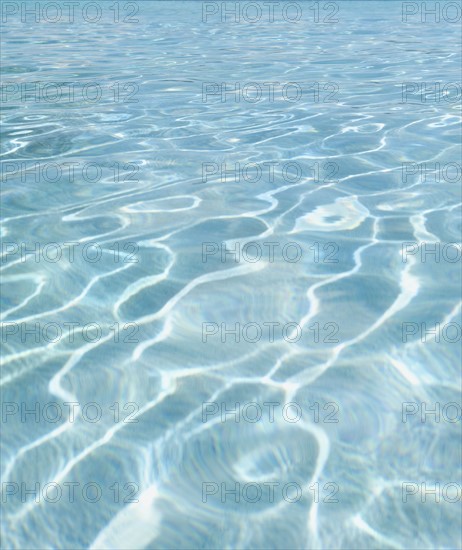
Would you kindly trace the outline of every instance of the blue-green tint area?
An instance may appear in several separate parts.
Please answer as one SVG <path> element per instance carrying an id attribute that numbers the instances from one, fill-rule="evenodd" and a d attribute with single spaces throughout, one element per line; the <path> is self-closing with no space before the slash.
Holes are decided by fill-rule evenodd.
<path id="1" fill-rule="evenodd" d="M 438 2 L 438 14 L 422 13 L 422 2 L 379 1 L 295 2 L 291 3 L 168 1 L 78 2 L 73 9 L 51 2 L 5 2 L 2 10 L 2 334 L 1 403 L 2 547 L 6 549 L 407 549 L 461 549 L 461 285 L 461 2 Z"/>

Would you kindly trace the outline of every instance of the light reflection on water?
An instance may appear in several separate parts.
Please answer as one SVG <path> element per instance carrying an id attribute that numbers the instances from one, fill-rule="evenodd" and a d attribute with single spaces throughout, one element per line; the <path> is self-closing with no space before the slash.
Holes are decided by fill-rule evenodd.
<path id="1" fill-rule="evenodd" d="M 138 23 L 112 23 L 109 2 L 102 2 L 102 22 L 23 24 L 13 15 L 3 27 L 3 161 L 2 239 L 10 244 L 2 268 L 3 339 L 2 396 L 3 416 L 2 475 L 4 483 L 3 542 L 4 548 L 345 548 L 460 548 L 460 501 L 443 492 L 439 504 L 430 494 L 422 504 L 422 484 L 461 484 L 460 421 L 451 421 L 460 402 L 461 267 L 446 243 L 461 243 L 460 176 L 460 100 L 448 95 L 422 100 L 419 84 L 460 83 L 460 24 L 422 22 L 418 16 L 402 22 L 401 2 L 339 2 L 338 23 L 313 23 L 314 12 L 303 2 L 303 16 L 295 25 L 277 17 L 257 24 L 222 22 L 215 16 L 202 23 L 202 2 L 139 2 Z M 21 497 L 21 482 L 30 487 L 58 482 L 64 494 L 56 503 Z M 95 482 L 103 493 L 98 503 L 83 499 L 81 486 Z M 44 82 L 60 83 L 61 101 L 44 101 Z M 45 420 L 43 406 L 57 402 L 64 416 L 55 422 Z M 68 244 L 56 262 L 52 247 L 42 254 L 47 243 L 75 243 L 73 261 Z M 44 338 L 42 328 L 50 323 L 65 327 L 61 339 Z M 22 262 L 20 243 L 39 244 L 38 262 L 30 252 Z M 21 402 L 31 409 L 39 402 L 39 423 L 30 414 L 21 422 Z M 423 242 L 440 247 L 440 261 L 424 253 Z M 102 333 L 96 341 L 81 328 L 95 322 Z M 422 333 L 440 323 L 440 342 Z M 291 102 L 280 91 L 285 84 L 290 98 L 300 87 L 303 97 Z M 420 413 L 441 406 L 440 421 Z M 68 495 L 70 482 L 80 483 L 73 503 Z M 262 99 L 256 99 L 251 83 L 261 83 Z M 55 180 L 52 164 L 67 166 Z M 69 422 L 68 402 L 74 403 L 75 421 Z M 39 322 L 39 335 L 22 333 Z M 409 83 L 406 104 L 402 100 L 403 83 Z M 65 323 L 77 326 L 73 340 Z M 230 92 L 239 83 L 240 101 Z M 220 84 L 229 83 L 222 102 Z"/>

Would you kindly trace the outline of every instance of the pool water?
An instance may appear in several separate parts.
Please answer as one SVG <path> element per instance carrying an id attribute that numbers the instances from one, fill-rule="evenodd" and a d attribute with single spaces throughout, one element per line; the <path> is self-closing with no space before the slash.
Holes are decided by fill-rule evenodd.
<path id="1" fill-rule="evenodd" d="M 199 549 L 453 549 L 461 547 L 461 292 L 461 27 L 456 2 L 440 16 L 421 17 L 421 4 L 385 0 L 279 3 L 271 16 L 262 2 L 238 3 L 239 22 L 232 3 L 184 1 L 100 2 L 53 23 L 54 6 L 21 20 L 21 2 L 10 2 L 3 22 L 2 139 L 2 547 L 10 549 Z"/>

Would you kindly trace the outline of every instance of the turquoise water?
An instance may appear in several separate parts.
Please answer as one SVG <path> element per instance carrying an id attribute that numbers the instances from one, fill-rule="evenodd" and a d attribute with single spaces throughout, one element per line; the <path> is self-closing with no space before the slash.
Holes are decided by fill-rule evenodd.
<path id="1" fill-rule="evenodd" d="M 10 549 L 78 548 L 163 549 L 453 549 L 461 547 L 461 171 L 461 44 L 460 2 L 440 2 L 440 15 L 421 17 L 421 3 L 386 1 L 297 2 L 301 12 L 281 1 L 270 15 L 239 4 L 240 20 L 222 13 L 221 3 L 186 1 L 101 2 L 84 12 L 80 1 L 71 20 L 66 12 L 54 23 L 56 7 L 21 20 L 22 3 L 10 2 L 2 27 L 2 386 L 2 547 Z"/>

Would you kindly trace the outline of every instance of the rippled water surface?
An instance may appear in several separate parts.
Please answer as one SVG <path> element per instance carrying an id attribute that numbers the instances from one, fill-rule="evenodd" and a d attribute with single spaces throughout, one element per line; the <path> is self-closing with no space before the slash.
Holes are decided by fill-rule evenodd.
<path id="1" fill-rule="evenodd" d="M 201 1 L 139 1 L 136 16 L 120 2 L 120 23 L 114 23 L 115 7 L 101 0 L 102 19 L 90 25 L 77 11 L 74 23 L 22 20 L 13 13 L 3 25 L 2 257 L 2 481 L 3 548 L 240 549 L 452 549 L 461 547 L 461 359 L 461 263 L 456 251 L 461 239 L 460 23 L 414 17 L 403 23 L 401 1 L 337 1 L 338 13 L 320 3 L 319 23 L 312 2 L 298 2 L 304 12 L 296 24 L 281 17 L 282 1 L 271 23 L 266 16 L 254 24 L 214 14 L 203 21 Z M 61 97 L 42 95 L 46 83 L 58 84 Z M 38 502 L 23 492 L 39 484 Z M 424 247 L 439 249 L 440 257 L 422 254 Z M 440 483 L 439 499 L 424 492 Z M 21 255 L 21 244 L 40 253 Z M 74 178 L 63 167 L 75 162 Z M 64 243 L 75 243 L 73 259 Z M 437 408 L 439 420 L 424 411 Z M 437 81 L 441 95 L 430 94 Z M 209 2 L 209 14 L 221 6 Z"/>

